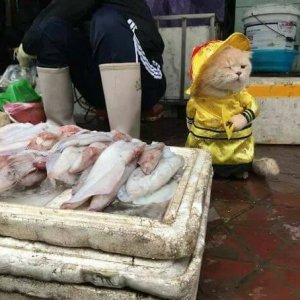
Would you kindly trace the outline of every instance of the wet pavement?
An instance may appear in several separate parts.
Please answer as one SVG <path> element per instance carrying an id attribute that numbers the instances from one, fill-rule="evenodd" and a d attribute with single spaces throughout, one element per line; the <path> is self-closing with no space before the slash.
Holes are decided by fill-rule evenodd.
<path id="1" fill-rule="evenodd" d="M 245 181 L 214 180 L 212 188 L 211 205 L 215 210 L 215 220 L 208 224 L 206 246 L 201 274 L 198 299 L 253 299 L 257 300 L 264 299 L 300 299 L 300 146 L 273 146 L 257 145 L 257 156 L 268 156 L 276 159 L 281 169 L 281 174 L 275 178 L 263 179 L 253 175 Z"/>
<path id="2" fill-rule="evenodd" d="M 214 179 L 212 188 L 210 221 L 208 225 L 207 235 L 197 299 L 256 299 L 287 300 L 300 299 L 300 146 L 284 146 L 256 145 L 256 157 L 268 156 L 276 159 L 281 169 L 281 173 L 278 177 L 264 179 L 251 174 L 249 179 L 244 181 Z M 184 146 L 187 131 L 185 127 L 185 119 L 163 119 L 153 123 L 142 123 L 141 132 L 141 138 L 149 143 L 153 140 L 164 142 L 169 145 Z M 103 123 L 93 123 L 92 127 L 98 130 L 107 130 L 108 126 Z"/>

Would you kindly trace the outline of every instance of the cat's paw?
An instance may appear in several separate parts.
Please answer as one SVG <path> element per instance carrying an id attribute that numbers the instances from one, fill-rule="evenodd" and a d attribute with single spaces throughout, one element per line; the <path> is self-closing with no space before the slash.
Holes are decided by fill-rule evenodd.
<path id="1" fill-rule="evenodd" d="M 236 131 L 243 129 L 248 123 L 246 118 L 241 114 L 237 114 L 237 115 L 232 116 L 230 120 L 233 124 L 235 132 Z"/>

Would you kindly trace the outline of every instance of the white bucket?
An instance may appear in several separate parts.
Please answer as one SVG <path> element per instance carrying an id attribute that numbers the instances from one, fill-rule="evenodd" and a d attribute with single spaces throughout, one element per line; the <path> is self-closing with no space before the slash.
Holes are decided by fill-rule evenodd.
<path id="1" fill-rule="evenodd" d="M 300 11 L 295 7 L 291 5 L 265 4 L 267 5 L 259 5 L 251 8 L 245 13 L 242 19 L 244 23 L 245 34 L 250 40 L 253 50 L 258 49 L 282 49 L 293 50 L 296 34 L 298 19 L 300 15 Z"/>

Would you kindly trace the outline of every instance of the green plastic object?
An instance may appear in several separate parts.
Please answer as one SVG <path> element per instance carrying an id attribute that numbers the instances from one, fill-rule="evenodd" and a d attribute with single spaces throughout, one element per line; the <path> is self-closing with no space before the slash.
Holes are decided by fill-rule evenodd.
<path id="1" fill-rule="evenodd" d="M 0 94 L 0 110 L 3 110 L 3 105 L 7 103 L 16 103 L 14 102 L 23 103 L 31 103 L 40 102 L 41 100 L 41 96 L 37 94 L 30 84 L 27 80 L 20 80 L 13 83 L 7 88 L 5 92 L 1 93 Z"/>

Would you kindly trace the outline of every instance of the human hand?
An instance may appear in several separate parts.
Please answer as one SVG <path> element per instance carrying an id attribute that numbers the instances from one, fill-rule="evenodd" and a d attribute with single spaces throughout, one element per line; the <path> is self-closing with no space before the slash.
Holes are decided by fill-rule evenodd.
<path id="1" fill-rule="evenodd" d="M 241 114 L 237 114 L 237 115 L 232 116 L 230 120 L 233 124 L 235 132 L 236 131 L 243 129 L 248 123 L 246 118 Z"/>
<path id="2" fill-rule="evenodd" d="M 15 51 L 16 57 L 21 67 L 26 68 L 24 67 L 29 67 L 32 65 L 32 61 L 37 57 L 29 55 L 24 51 L 23 46 L 21 43 L 20 45 Z"/>

